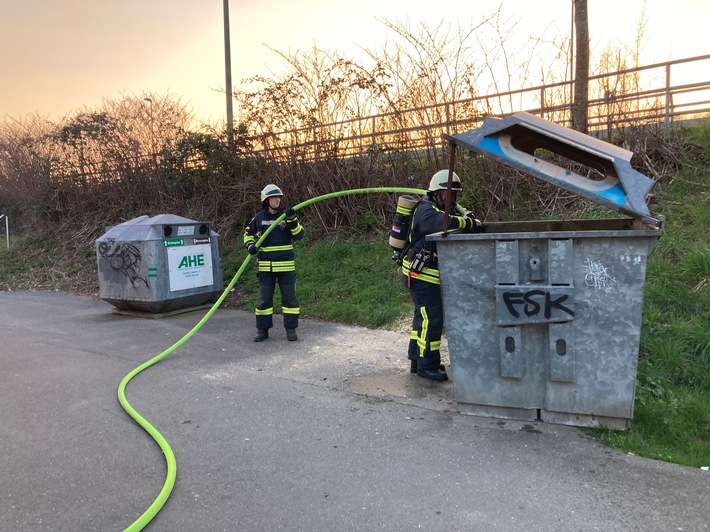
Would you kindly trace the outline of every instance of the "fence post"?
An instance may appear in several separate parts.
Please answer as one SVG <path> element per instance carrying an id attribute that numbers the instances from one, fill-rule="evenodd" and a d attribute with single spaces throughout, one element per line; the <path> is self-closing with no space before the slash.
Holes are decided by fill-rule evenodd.
<path id="1" fill-rule="evenodd" d="M 445 117 L 446 129 L 445 133 L 447 134 L 451 134 L 451 133 L 450 127 L 452 119 L 451 118 L 450 105 L 448 101 L 445 105 Z"/>
<path id="2" fill-rule="evenodd" d="M 312 130 L 313 153 L 313 160 L 316 161 L 319 154 L 319 147 L 317 143 L 317 136 L 316 125 L 313 125 Z"/>
<path id="3" fill-rule="evenodd" d="M 372 148 L 374 151 L 376 144 L 376 117 L 372 115 L 372 127 L 371 125 L 372 131 L 372 143 L 371 141 Z"/>
<path id="4" fill-rule="evenodd" d="M 9 251 L 9 232 L 8 217 L 4 214 L 0 214 L 0 219 L 5 219 L 6 239 L 6 246 Z"/>
<path id="5" fill-rule="evenodd" d="M 670 124 L 671 116 L 670 117 L 671 107 L 671 101 L 672 97 L 670 88 L 671 70 L 671 66 L 669 63 L 666 67 L 666 81 L 665 108 L 665 125 L 667 128 Z"/>

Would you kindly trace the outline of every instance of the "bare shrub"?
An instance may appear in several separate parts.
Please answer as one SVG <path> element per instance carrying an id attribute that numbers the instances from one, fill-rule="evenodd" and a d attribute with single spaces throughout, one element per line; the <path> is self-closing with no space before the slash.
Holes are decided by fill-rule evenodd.
<path id="1" fill-rule="evenodd" d="M 382 21 L 394 38 L 380 48 L 365 50 L 365 61 L 361 64 L 338 53 L 317 49 L 278 54 L 288 67 L 284 76 L 251 78 L 254 91 L 234 93 L 240 109 L 235 148 L 228 146 L 223 130 L 196 125 L 191 110 L 171 95 L 142 94 L 106 101 L 97 109 L 84 109 L 55 124 L 34 116 L 0 126 L 0 208 L 20 210 L 33 228 L 61 238 L 68 236 L 90 245 L 105 227 L 145 214 L 175 213 L 211 224 L 231 246 L 259 204 L 259 190 L 272 181 L 283 188 L 289 205 L 328 193 L 350 189 L 389 186 L 425 188 L 432 173 L 448 166 L 448 147 L 442 136 L 479 126 L 484 116 L 536 108 L 545 119 L 568 124 L 570 97 L 566 68 L 569 63 L 569 41 L 563 38 L 530 37 L 524 47 L 509 49 L 508 42 L 523 31 L 520 22 L 503 16 L 500 9 L 468 25 L 448 26 Z M 487 220 L 548 216 L 569 208 L 583 213 L 585 205 L 568 193 L 485 160 L 457 154 L 456 169 L 467 185 L 464 201 Z M 638 111 L 623 95 L 642 86 L 641 74 L 626 73 L 591 84 L 591 97 L 604 107 L 604 116 L 591 116 L 592 122 L 614 117 L 606 139 L 638 152 L 634 162 L 644 173 L 661 177 L 676 157 L 659 131 L 636 127 Z M 302 214 L 312 231 L 385 231 L 395 203 L 394 194 L 341 197 L 313 205 Z M 637 48 L 619 53 L 610 49 L 601 55 L 597 68 L 601 71 L 638 64 Z M 651 96 L 641 114 L 645 116 L 657 110 L 658 98 Z M 515 91 L 514 87 L 547 83 L 535 91 Z"/>

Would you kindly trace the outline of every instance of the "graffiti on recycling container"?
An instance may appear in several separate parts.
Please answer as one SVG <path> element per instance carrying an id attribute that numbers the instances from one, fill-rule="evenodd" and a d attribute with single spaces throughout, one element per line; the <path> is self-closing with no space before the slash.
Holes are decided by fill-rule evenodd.
<path id="1" fill-rule="evenodd" d="M 585 283 L 587 286 L 594 287 L 598 289 L 607 288 L 618 283 L 614 276 L 614 271 L 612 267 L 606 267 L 600 262 L 593 261 L 587 258 L 584 265 L 586 270 L 585 279 Z"/>
<path id="2" fill-rule="evenodd" d="M 525 291 L 503 291 L 502 298 L 509 314 L 515 318 L 520 318 L 520 310 L 528 317 L 540 316 L 547 320 L 551 319 L 554 315 L 565 314 L 571 317 L 575 316 L 574 310 L 563 304 L 570 298 L 569 294 L 552 294 L 549 290 L 536 289 Z"/>
<path id="3" fill-rule="evenodd" d="M 127 277 L 134 288 L 138 282 L 144 283 L 148 288 L 148 280 L 139 274 L 142 258 L 139 249 L 134 245 L 125 243 L 105 242 L 100 242 L 98 249 L 99 255 L 107 261 L 113 271 L 121 273 Z"/>

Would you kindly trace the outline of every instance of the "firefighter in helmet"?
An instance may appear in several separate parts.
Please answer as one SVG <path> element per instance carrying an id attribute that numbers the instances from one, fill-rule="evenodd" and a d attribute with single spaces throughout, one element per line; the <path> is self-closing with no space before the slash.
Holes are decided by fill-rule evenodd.
<path id="1" fill-rule="evenodd" d="M 407 239 L 407 247 L 402 262 L 403 284 L 410 292 L 414 305 L 414 313 L 408 351 L 411 372 L 434 381 L 444 381 L 449 379 L 441 362 L 440 353 L 441 336 L 443 328 L 443 310 L 436 243 L 427 241 L 425 236 L 443 230 L 446 196 L 449 177 L 449 170 L 442 170 L 435 173 L 430 181 L 426 196 L 419 202 L 414 211 Z M 452 173 L 450 210 L 447 229 L 470 229 L 481 224 L 469 210 L 463 216 L 455 211 L 457 193 L 462 190 L 460 178 L 456 174 Z"/>
<path id="2" fill-rule="evenodd" d="M 261 192 L 262 209 L 256 214 L 244 231 L 243 242 L 250 255 L 257 255 L 257 264 L 259 287 L 258 301 L 255 309 L 257 334 L 253 341 L 260 342 L 269 338 L 269 329 L 273 327 L 273 298 L 277 281 L 281 294 L 283 318 L 288 341 L 297 341 L 296 331 L 300 311 L 295 289 L 295 269 L 293 241 L 302 239 L 304 231 L 293 208 L 283 209 L 283 194 L 280 188 L 273 184 L 267 184 Z M 256 243 L 265 231 L 284 211 L 286 216 L 279 226 L 273 229 L 257 249 Z"/>

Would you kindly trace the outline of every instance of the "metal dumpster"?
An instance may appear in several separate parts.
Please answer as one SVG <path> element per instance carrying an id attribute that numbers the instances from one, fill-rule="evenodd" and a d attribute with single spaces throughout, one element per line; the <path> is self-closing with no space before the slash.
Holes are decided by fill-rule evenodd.
<path id="1" fill-rule="evenodd" d="M 513 419 L 536 420 L 569 425 L 628 429 L 632 419 L 647 257 L 662 233 L 662 220 L 651 217 L 644 199 L 654 182 L 631 168 L 631 152 L 522 112 L 503 119 L 487 118 L 481 128 L 447 138 L 454 146 L 461 146 L 634 217 L 621 219 L 494 223 L 485 225 L 482 233 L 438 233 L 427 238 L 437 241 L 445 317 L 455 398 L 461 413 Z M 604 178 L 591 179 L 564 169 L 536 155 L 539 148 L 595 168 Z"/>
<path id="2" fill-rule="evenodd" d="M 206 222 L 199 222 L 174 215 L 163 214 L 152 217 L 142 216 L 109 228 L 96 242 L 96 253 L 99 277 L 100 299 L 114 305 L 118 313 L 143 314 L 157 317 L 167 314 L 195 309 L 216 301 L 223 288 L 223 283 L 217 235 Z"/>

